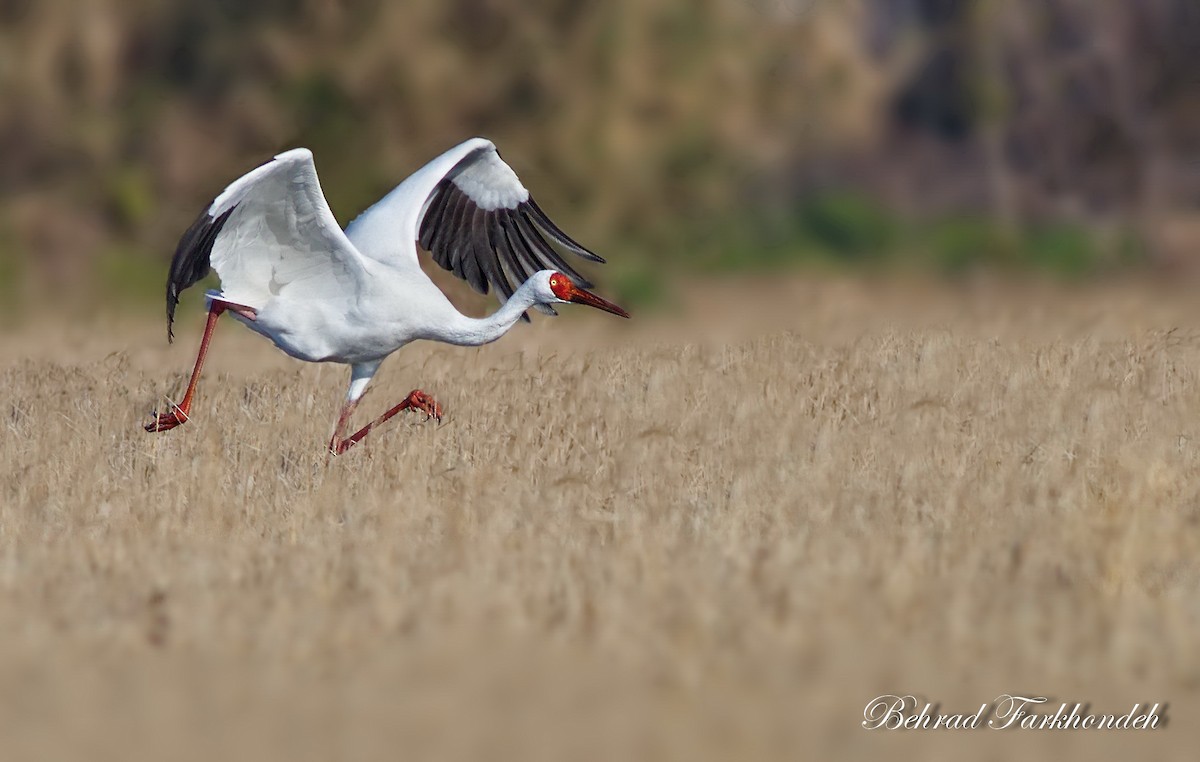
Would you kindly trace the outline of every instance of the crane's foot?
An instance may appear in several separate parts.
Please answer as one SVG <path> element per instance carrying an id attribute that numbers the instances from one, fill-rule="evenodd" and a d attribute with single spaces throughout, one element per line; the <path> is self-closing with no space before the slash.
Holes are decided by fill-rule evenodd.
<path id="1" fill-rule="evenodd" d="M 172 404 L 170 412 L 163 413 L 153 412 L 154 419 L 143 426 L 148 433 L 152 433 L 170 430 L 185 423 L 189 420 L 188 412 L 184 408 Z"/>
<path id="2" fill-rule="evenodd" d="M 412 409 L 425 413 L 427 421 L 431 418 L 440 423 L 443 416 L 442 406 L 430 395 L 420 390 L 412 390 L 402 405 L 406 405 L 408 409 Z"/>

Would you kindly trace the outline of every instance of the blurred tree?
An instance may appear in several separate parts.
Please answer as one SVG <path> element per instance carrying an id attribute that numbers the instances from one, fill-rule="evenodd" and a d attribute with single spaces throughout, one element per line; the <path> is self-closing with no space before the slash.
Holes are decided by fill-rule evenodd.
<path id="1" fill-rule="evenodd" d="M 630 258 L 676 256 L 739 239 L 749 251 L 804 223 L 815 196 L 851 190 L 911 214 L 984 213 L 1012 228 L 1061 221 L 1115 229 L 1134 223 L 1149 246 L 1166 247 L 1157 232 L 1198 213 L 1200 109 L 1194 73 L 1200 69 L 1200 11 L 1195 0 L 1100 3 L 1078 0 L 850 0 L 839 2 L 472 0 L 397 4 L 373 0 L 272 0 L 265 2 L 0 0 L 0 238 L 8 259 L 33 262 L 21 271 L 63 280 L 117 249 L 162 260 L 200 205 L 232 178 L 279 149 L 302 143 L 314 148 L 334 213 L 345 221 L 423 161 L 471 134 L 488 134 L 582 239 Z"/>

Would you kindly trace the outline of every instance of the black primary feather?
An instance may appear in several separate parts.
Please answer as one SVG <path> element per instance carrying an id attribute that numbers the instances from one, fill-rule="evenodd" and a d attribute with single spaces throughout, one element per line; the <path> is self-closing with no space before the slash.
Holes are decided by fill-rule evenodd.
<path id="1" fill-rule="evenodd" d="M 178 244 L 171 263 L 166 288 L 166 309 L 168 321 L 168 340 L 173 342 L 173 320 L 180 293 L 206 276 L 210 270 L 210 256 L 213 245 L 230 216 L 237 207 L 235 205 L 215 218 L 211 217 L 206 208 L 182 236 Z"/>
<path id="2" fill-rule="evenodd" d="M 486 294 L 493 287 L 506 301 L 526 279 L 539 270 L 550 269 L 562 272 L 583 288 L 591 287 L 590 282 L 568 264 L 550 241 L 583 258 L 600 263 L 606 261 L 572 239 L 548 218 L 531 197 L 511 208 L 482 209 L 452 180 L 476 159 L 481 150 L 467 156 L 437 186 L 419 226 L 418 242 L 440 266 L 466 281 L 479 293 Z M 547 305 L 538 305 L 537 309 L 548 314 L 557 314 Z"/>
<path id="3" fill-rule="evenodd" d="M 537 223 L 541 227 L 553 238 L 559 243 L 576 254 L 586 259 L 603 264 L 606 260 L 582 246 L 555 225 L 536 203 L 531 195 L 519 208 L 526 207 Z"/>

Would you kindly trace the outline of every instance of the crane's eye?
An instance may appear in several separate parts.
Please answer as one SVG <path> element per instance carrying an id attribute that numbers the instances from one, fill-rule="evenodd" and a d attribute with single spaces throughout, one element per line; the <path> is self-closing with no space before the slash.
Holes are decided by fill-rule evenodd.
<path id="1" fill-rule="evenodd" d="M 557 288 L 558 284 L 558 280 L 555 278 L 550 279 L 550 284 L 551 288 Z"/>

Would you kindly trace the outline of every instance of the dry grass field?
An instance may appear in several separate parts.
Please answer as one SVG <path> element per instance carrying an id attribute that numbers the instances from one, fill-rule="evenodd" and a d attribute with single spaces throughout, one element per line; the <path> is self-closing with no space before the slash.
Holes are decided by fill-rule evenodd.
<path id="1" fill-rule="evenodd" d="M 192 423 L 150 437 L 139 428 L 154 405 L 184 388 L 200 326 L 186 321 L 169 349 L 158 322 L 124 319 L 30 325 L 3 336 L 0 353 L 0 741 L 4 759 L 834 759 L 999 759 L 1069 753 L 1081 759 L 1188 758 L 1200 733 L 1200 306 L 1182 289 L 1136 285 L 1069 288 L 825 282 L 745 283 L 729 291 L 696 288 L 698 310 L 625 322 L 581 310 L 529 326 L 482 350 L 414 345 L 388 361 L 358 413 L 363 420 L 419 385 L 446 406 L 443 425 L 402 417 L 332 463 L 322 453 L 347 379 L 344 368 L 292 362 L 231 321 L 218 331 Z M 887 732 L 861 729 L 864 704 L 881 693 L 916 693 L 955 711 L 1021 691 L 1125 713 L 1133 703 L 1169 702 L 1166 728 L 1145 732 Z"/>

